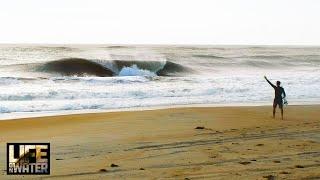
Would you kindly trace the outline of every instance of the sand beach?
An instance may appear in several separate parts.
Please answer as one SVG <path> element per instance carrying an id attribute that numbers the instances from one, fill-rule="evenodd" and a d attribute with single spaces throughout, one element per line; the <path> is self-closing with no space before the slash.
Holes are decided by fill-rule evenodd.
<path id="1" fill-rule="evenodd" d="M 304 105 L 302 106 L 288 106 L 285 110 L 285 119 L 281 121 L 278 112 L 276 119 L 272 119 L 272 107 L 268 106 L 234 107 L 193 107 L 124 112 L 114 112 L 56 116 L 7 120 L 0 121 L 0 152 L 0 161 L 5 162 L 5 147 L 7 142 L 51 142 L 51 176 L 24 176 L 25 178 L 64 179 L 192 179 L 269 179 L 275 178 L 286 179 L 315 179 L 320 178 L 320 122 L 320 105 Z M 20 176 L 7 176 L 5 163 L 0 164 L 1 173 L 0 178 L 11 179 L 20 178 Z"/>

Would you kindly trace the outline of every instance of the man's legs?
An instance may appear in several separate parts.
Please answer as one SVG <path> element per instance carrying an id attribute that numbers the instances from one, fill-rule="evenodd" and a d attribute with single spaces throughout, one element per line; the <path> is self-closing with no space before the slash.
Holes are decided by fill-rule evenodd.
<path id="1" fill-rule="evenodd" d="M 281 109 L 281 118 L 283 121 L 283 104 L 281 104 L 283 103 L 279 104 L 279 108 Z"/>
<path id="2" fill-rule="evenodd" d="M 275 118 L 276 109 L 277 105 L 276 101 L 274 99 L 273 108 L 273 118 Z"/>

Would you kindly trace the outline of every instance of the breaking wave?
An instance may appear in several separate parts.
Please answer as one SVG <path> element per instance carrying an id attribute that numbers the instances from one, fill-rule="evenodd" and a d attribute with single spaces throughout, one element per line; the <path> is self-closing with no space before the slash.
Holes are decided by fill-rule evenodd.
<path id="1" fill-rule="evenodd" d="M 39 70 L 47 72 L 58 73 L 68 76 L 76 75 L 79 76 L 91 75 L 103 77 L 108 76 L 113 76 L 114 73 L 112 71 L 97 63 L 89 60 L 78 58 L 70 58 L 66 59 L 63 59 L 46 63 L 42 66 L 40 66 Z"/>
<path id="2" fill-rule="evenodd" d="M 60 74 L 66 76 L 96 76 L 100 77 L 121 76 L 152 76 L 156 75 L 161 76 L 176 76 L 186 72 L 190 72 L 190 69 L 179 64 L 168 61 L 132 61 L 112 60 L 108 61 L 96 60 L 91 60 L 79 58 L 67 58 L 45 63 L 38 66 L 37 70 L 43 72 Z"/>

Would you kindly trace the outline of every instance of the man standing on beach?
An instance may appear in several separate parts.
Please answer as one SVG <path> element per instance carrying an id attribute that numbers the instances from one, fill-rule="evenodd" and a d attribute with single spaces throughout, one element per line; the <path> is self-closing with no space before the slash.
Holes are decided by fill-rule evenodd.
<path id="1" fill-rule="evenodd" d="M 273 118 L 275 118 L 275 114 L 277 105 L 279 105 L 279 107 L 281 110 L 281 118 L 283 121 L 283 98 L 287 97 L 286 96 L 286 92 L 285 94 L 284 88 L 280 87 L 281 82 L 279 81 L 276 82 L 276 86 L 269 81 L 265 75 L 264 77 L 269 84 L 273 87 L 275 91 L 275 95 L 273 105 Z M 283 93 L 283 97 L 282 95 Z"/>

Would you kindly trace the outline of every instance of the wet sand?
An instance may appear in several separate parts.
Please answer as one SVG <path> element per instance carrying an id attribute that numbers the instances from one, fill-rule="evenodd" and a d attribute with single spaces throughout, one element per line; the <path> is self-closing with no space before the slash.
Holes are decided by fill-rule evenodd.
<path id="1" fill-rule="evenodd" d="M 248 107 L 207 107 L 179 108 L 126 112 L 116 112 L 59 116 L 21 119 L 0 121 L 0 179 L 15 179 L 21 176 L 7 176 L 5 171 L 6 153 L 6 142 L 51 142 L 51 176 L 24 176 L 25 178 L 72 179 L 155 179 L 161 178 L 182 179 L 271 179 L 275 177 L 281 179 L 320 179 L 320 105 L 307 105 L 305 106 L 288 106 L 285 110 L 285 120 L 280 120 L 280 113 L 277 111 L 277 119 L 272 119 L 272 106 Z"/>

